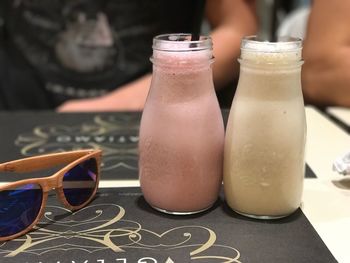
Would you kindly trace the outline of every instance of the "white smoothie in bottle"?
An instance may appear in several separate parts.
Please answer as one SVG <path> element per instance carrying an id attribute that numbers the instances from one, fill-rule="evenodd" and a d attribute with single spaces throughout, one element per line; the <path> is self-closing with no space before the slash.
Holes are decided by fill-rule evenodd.
<path id="1" fill-rule="evenodd" d="M 304 170 L 304 157 L 306 122 L 300 76 L 302 62 L 301 57 L 301 41 L 296 39 L 290 39 L 284 42 L 260 42 L 251 37 L 243 39 L 241 48 L 240 75 L 238 86 L 232 105 L 226 131 L 224 161 L 224 181 L 225 199 L 229 206 L 237 212 L 251 217 L 268 219 L 283 217 L 292 213 L 300 206 L 303 186 Z"/>

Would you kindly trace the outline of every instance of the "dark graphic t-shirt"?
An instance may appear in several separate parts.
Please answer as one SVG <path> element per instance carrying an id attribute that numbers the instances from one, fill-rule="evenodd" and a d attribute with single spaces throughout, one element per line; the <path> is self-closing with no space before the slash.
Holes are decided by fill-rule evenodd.
<path id="1" fill-rule="evenodd" d="M 101 95 L 151 71 L 151 65 L 149 58 L 152 52 L 152 40 L 155 35 L 163 33 L 190 32 L 192 23 L 193 6 L 195 1 L 181 0 L 174 1 L 154 0 L 49 0 L 5 0 L 4 15 L 6 40 L 11 48 L 16 49 L 41 78 L 44 90 L 51 95 L 55 107 L 66 99 L 93 97 Z"/>

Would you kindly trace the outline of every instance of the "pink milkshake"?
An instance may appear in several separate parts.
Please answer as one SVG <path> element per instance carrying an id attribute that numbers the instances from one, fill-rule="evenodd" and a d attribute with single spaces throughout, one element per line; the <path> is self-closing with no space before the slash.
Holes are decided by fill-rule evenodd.
<path id="1" fill-rule="evenodd" d="M 142 117 L 140 131 L 139 151 L 140 157 L 139 164 L 141 189 L 147 202 L 153 207 L 161 211 L 174 214 L 189 214 L 202 211 L 212 206 L 217 199 L 222 179 L 224 136 L 224 130 L 223 121 L 213 85 L 211 65 L 212 61 L 211 38 L 204 37 L 191 45 L 190 35 L 160 35 L 154 39 L 153 52 L 153 75 L 151 87 Z"/>

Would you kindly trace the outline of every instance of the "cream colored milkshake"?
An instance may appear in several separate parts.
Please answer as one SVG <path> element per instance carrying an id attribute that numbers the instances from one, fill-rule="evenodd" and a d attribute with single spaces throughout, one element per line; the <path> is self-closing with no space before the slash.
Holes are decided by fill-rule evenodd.
<path id="1" fill-rule="evenodd" d="M 140 131 L 139 151 L 140 157 L 139 164 L 141 189 L 147 202 L 153 207 L 164 212 L 178 214 L 188 214 L 197 212 L 207 209 L 217 200 L 222 178 L 224 135 L 223 121 L 213 85 L 211 63 L 212 58 L 211 41 L 205 38 L 206 43 L 190 46 L 188 36 L 180 35 L 186 39 L 179 40 L 173 35 L 167 38 L 162 42 L 155 43 L 152 62 L 154 63 L 151 88 L 142 117 Z"/>
<path id="2" fill-rule="evenodd" d="M 248 216 L 260 218 L 279 218 L 290 214 L 298 208 L 301 202 L 304 173 L 304 157 L 306 122 L 300 78 L 301 64 L 301 41 L 293 40 L 279 43 L 259 42 L 249 38 L 242 41 L 240 78 L 236 94 L 231 109 L 226 132 L 224 162 L 224 180 L 225 198 L 230 207 L 237 212 Z"/>

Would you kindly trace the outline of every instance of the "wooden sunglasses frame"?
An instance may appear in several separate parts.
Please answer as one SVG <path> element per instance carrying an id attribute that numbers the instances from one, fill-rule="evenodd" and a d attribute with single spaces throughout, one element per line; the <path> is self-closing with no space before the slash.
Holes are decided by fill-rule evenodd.
<path id="1" fill-rule="evenodd" d="M 48 196 L 48 192 L 54 189 L 58 198 L 63 204 L 67 208 L 72 211 L 77 210 L 87 205 L 94 197 L 97 191 L 100 177 L 100 171 L 102 150 L 88 149 L 86 150 L 79 150 L 66 152 L 54 153 L 25 158 L 7 162 L 0 164 L 0 172 L 9 172 L 22 173 L 33 172 L 50 168 L 56 165 L 67 165 L 52 175 L 47 177 L 26 179 L 1 185 L 0 186 L 0 192 L 4 190 L 17 188 L 24 185 L 31 184 L 35 184 L 41 187 L 43 193 L 41 207 L 35 220 L 25 229 L 13 235 L 4 237 L 0 237 L 0 242 L 10 240 L 23 235 L 30 231 L 37 223 L 43 215 Z M 97 166 L 96 184 L 92 194 L 86 202 L 78 206 L 74 206 L 69 203 L 65 197 L 63 190 L 63 178 L 66 172 L 73 168 L 77 165 L 91 158 L 95 158 Z"/>

